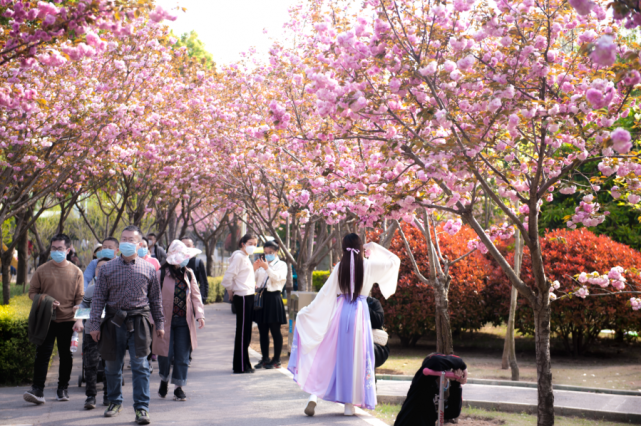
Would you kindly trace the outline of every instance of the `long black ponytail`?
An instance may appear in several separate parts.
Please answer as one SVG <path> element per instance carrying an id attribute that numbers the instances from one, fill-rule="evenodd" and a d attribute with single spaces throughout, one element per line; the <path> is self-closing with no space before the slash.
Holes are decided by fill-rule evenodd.
<path id="1" fill-rule="evenodd" d="M 349 296 L 351 292 L 351 276 L 350 272 L 352 253 L 354 261 L 354 292 L 350 301 L 351 302 L 355 301 L 360 294 L 363 286 L 364 272 L 364 259 L 363 244 L 361 239 L 355 232 L 344 236 L 342 243 L 342 250 L 343 252 L 339 267 L 339 277 L 338 275 L 339 286 L 342 294 Z M 351 250 L 357 250 L 358 252 Z"/>

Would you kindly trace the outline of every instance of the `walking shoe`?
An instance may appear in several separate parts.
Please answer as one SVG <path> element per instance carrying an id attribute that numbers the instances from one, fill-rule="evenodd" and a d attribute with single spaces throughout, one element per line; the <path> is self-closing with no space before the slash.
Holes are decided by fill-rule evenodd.
<path id="1" fill-rule="evenodd" d="M 280 369 L 282 366 L 280 361 L 278 361 L 272 360 L 272 361 L 264 365 L 264 368 L 267 369 Z"/>
<path id="2" fill-rule="evenodd" d="M 168 392 L 168 382 L 164 381 L 161 381 L 160 387 L 158 391 L 158 395 L 162 398 L 165 398 Z"/>
<path id="3" fill-rule="evenodd" d="M 256 369 L 261 369 L 265 367 L 265 365 L 269 363 L 270 362 L 267 358 L 267 360 L 264 359 L 262 360 L 253 367 Z"/>
<path id="4" fill-rule="evenodd" d="M 151 356 L 152 361 L 157 361 L 157 356 L 156 354 L 152 354 L 152 358 Z"/>
<path id="5" fill-rule="evenodd" d="M 355 409 L 354 405 L 350 403 L 346 403 L 345 405 L 344 414 L 346 416 L 354 416 L 355 414 Z"/>
<path id="6" fill-rule="evenodd" d="M 30 390 L 25 392 L 23 396 L 23 399 L 27 402 L 33 403 L 37 405 L 44 404 L 45 402 L 45 398 L 43 392 L 43 390 L 35 387 L 32 387 Z"/>
<path id="7" fill-rule="evenodd" d="M 86 400 L 85 401 L 84 408 L 90 410 L 88 409 L 92 409 L 96 408 L 96 400 L 95 396 L 87 396 Z"/>
<path id="8" fill-rule="evenodd" d="M 109 406 L 110 403 L 108 399 L 107 394 L 104 394 L 103 397 L 103 406 Z"/>
<path id="9" fill-rule="evenodd" d="M 58 389 L 57 392 L 57 400 L 60 401 L 69 401 L 68 389 Z"/>
<path id="10" fill-rule="evenodd" d="M 181 387 L 177 387 L 174 391 L 174 400 L 177 401 L 186 401 L 187 398 L 185 393 L 184 392 Z"/>
<path id="11" fill-rule="evenodd" d="M 149 364 L 149 367 L 150 375 L 153 373 L 154 369 L 153 370 L 153 366 L 150 362 Z"/>
<path id="12" fill-rule="evenodd" d="M 150 419 L 149 415 L 147 411 L 143 409 L 140 409 L 136 410 L 136 418 L 135 420 L 137 424 L 140 424 L 145 425 L 150 423 Z"/>
<path id="13" fill-rule="evenodd" d="M 234 374 L 248 374 L 255 373 L 255 369 L 253 368 L 249 369 L 244 370 L 246 371 L 233 371 Z"/>
<path id="14" fill-rule="evenodd" d="M 104 415 L 106 417 L 114 417 L 118 415 L 122 409 L 122 405 L 118 404 L 110 403 L 107 409 L 105 410 Z"/>
<path id="15" fill-rule="evenodd" d="M 304 410 L 304 413 L 308 416 L 314 416 L 315 412 L 315 408 L 317 404 L 317 396 L 314 395 L 310 395 L 310 397 Z"/>

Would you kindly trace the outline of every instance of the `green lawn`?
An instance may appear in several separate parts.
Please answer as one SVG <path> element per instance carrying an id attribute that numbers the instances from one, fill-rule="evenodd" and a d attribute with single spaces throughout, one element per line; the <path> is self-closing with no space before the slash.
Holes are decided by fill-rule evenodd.
<path id="1" fill-rule="evenodd" d="M 459 419 L 459 424 L 464 425 L 474 425 L 484 420 L 489 424 L 517 426 L 525 426 L 536 425 L 536 416 L 527 414 L 506 413 L 479 409 L 464 408 Z M 620 423 L 574 418 L 560 417 L 556 416 L 555 426 L 622 426 L 627 423 Z M 367 410 L 368 412 L 382 420 L 391 426 L 400 410 L 400 405 L 379 404 L 375 410 Z"/>

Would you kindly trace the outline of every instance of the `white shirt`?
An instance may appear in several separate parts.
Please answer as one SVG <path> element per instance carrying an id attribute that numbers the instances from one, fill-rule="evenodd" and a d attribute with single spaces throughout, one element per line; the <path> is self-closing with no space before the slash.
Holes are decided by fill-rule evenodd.
<path id="1" fill-rule="evenodd" d="M 267 270 L 263 269 L 262 267 L 255 271 L 256 279 L 256 287 L 260 288 L 264 286 L 267 279 L 266 291 L 271 292 L 281 292 L 286 283 L 287 275 L 287 264 L 276 257 L 274 261 L 270 262 Z"/>
<path id="2" fill-rule="evenodd" d="M 243 296 L 251 295 L 255 293 L 255 278 L 253 266 L 247 254 L 241 250 L 237 250 L 230 256 L 229 265 L 224 275 L 222 282 L 223 287 L 232 292 L 234 295 Z"/>

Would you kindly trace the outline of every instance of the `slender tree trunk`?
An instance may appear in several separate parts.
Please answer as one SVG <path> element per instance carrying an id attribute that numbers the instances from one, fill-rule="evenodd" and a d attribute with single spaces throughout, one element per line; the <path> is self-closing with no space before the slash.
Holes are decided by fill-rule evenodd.
<path id="1" fill-rule="evenodd" d="M 520 377 L 520 372 L 516 358 L 515 347 L 514 332 L 515 317 L 517 304 L 518 292 L 516 288 L 512 286 L 511 291 L 509 314 L 506 333 L 502 363 L 502 369 L 511 368 L 511 381 L 519 381 Z M 523 252 L 523 245 L 520 233 L 517 231 L 515 238 L 515 254 L 514 267 L 516 275 L 520 276 Z"/>
<path id="2" fill-rule="evenodd" d="M 22 284 L 24 287 L 28 279 L 28 230 L 25 229 L 23 233 L 20 237 L 16 248 L 18 256 L 18 261 L 17 274 L 16 285 Z"/>
<path id="3" fill-rule="evenodd" d="M 208 241 L 204 241 L 205 251 L 207 263 L 206 261 L 206 272 L 209 277 L 213 276 L 214 262 L 215 262 L 213 254 L 214 254 L 215 242 L 212 245 L 212 243 Z"/>
<path id="4" fill-rule="evenodd" d="M 287 299 L 289 302 L 293 289 L 293 275 L 291 262 L 287 261 L 287 276 L 286 285 Z"/>
<path id="5" fill-rule="evenodd" d="M 308 270 L 309 269 L 304 266 L 299 267 L 301 268 L 297 267 L 297 275 L 298 285 L 299 291 L 303 291 L 307 292 L 312 290 L 310 290 L 312 284 L 308 282 L 308 278 L 310 274 Z"/>
<path id="6" fill-rule="evenodd" d="M 552 380 L 550 348 L 550 302 L 547 294 L 543 296 L 539 296 L 539 305 L 534 309 L 535 325 L 535 340 L 537 373 L 538 395 L 538 407 L 537 426 L 550 426 L 554 425 L 554 398 Z"/>
<path id="7" fill-rule="evenodd" d="M 1 268 L 2 272 L 3 294 L 3 304 L 5 305 L 9 304 L 10 296 L 10 278 L 11 280 L 10 272 L 11 252 L 4 252 L 2 255 L 2 264 Z"/>
<path id="8" fill-rule="evenodd" d="M 434 286 L 435 300 L 436 328 L 437 342 L 436 349 L 437 353 L 448 355 L 453 354 L 453 345 L 450 321 L 448 307 L 448 296 L 444 286 L 438 284 Z"/>

